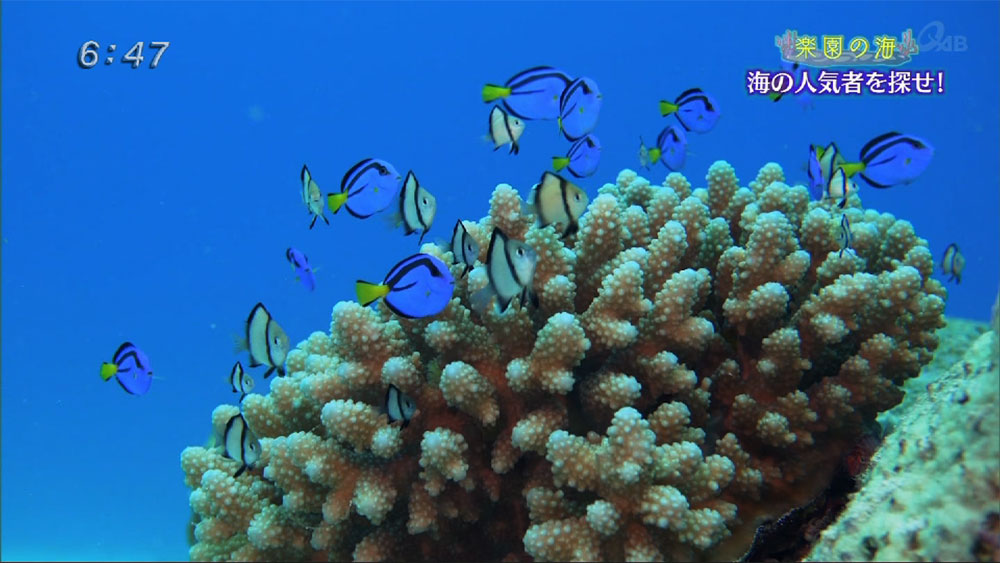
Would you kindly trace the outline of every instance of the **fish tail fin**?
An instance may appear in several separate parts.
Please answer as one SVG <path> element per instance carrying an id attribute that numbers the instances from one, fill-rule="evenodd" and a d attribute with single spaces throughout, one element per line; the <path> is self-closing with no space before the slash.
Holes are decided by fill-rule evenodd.
<path id="1" fill-rule="evenodd" d="M 846 177 L 849 178 L 860 172 L 864 171 L 867 165 L 863 162 L 845 163 L 841 166 L 843 169 Z"/>
<path id="2" fill-rule="evenodd" d="M 482 95 L 483 102 L 488 103 L 507 96 L 511 93 L 510 88 L 505 87 L 492 84 L 487 84 L 483 86 Z"/>
<path id="3" fill-rule="evenodd" d="M 674 112 L 678 109 L 677 105 L 671 102 L 662 99 L 659 103 L 659 107 L 661 116 L 666 116 Z"/>
<path id="4" fill-rule="evenodd" d="M 247 341 L 245 337 L 237 334 L 232 334 L 233 344 L 233 349 L 235 353 L 240 353 L 249 349 Z"/>
<path id="5" fill-rule="evenodd" d="M 481 316 L 485 313 L 492 297 L 494 296 L 494 292 L 491 286 L 487 285 L 481 289 L 476 291 L 469 295 L 469 299 L 471 307 L 475 311 Z"/>
<path id="6" fill-rule="evenodd" d="M 118 372 L 118 367 L 116 364 L 104 362 L 101 367 L 100 372 L 102 380 L 107 381 Z"/>
<path id="7" fill-rule="evenodd" d="M 367 306 L 382 297 L 388 294 L 390 288 L 386 285 L 380 284 L 374 284 L 358 280 L 356 283 L 356 291 L 359 303 L 363 306 Z"/>
<path id="8" fill-rule="evenodd" d="M 570 159 L 566 157 L 552 157 L 553 170 L 560 171 L 566 167 L 569 163 Z"/>
<path id="9" fill-rule="evenodd" d="M 650 164 L 654 164 L 658 162 L 663 152 L 658 148 L 653 148 L 649 149 L 648 153 Z"/>
<path id="10" fill-rule="evenodd" d="M 327 193 L 327 201 L 328 205 L 333 213 L 336 214 L 346 201 L 348 196 L 347 192 L 342 192 L 338 193 Z"/>
<path id="11" fill-rule="evenodd" d="M 402 213 L 398 210 L 394 211 L 394 212 L 383 215 L 382 218 L 387 228 L 393 230 L 399 227 L 404 224 Z"/>

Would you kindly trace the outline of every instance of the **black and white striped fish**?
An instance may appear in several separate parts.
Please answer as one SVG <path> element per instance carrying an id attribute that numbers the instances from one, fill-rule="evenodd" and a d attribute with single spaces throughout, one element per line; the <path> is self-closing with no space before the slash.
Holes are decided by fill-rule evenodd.
<path id="1" fill-rule="evenodd" d="M 246 332 L 245 343 L 250 355 L 250 367 L 265 365 L 270 366 L 264 375 L 265 380 L 276 370 L 279 376 L 285 376 L 284 362 L 289 349 L 289 340 L 287 335 L 284 331 L 274 320 L 263 304 L 258 302 L 252 310 L 246 322 Z"/>
<path id="2" fill-rule="evenodd" d="M 519 146 L 518 141 L 523 133 L 525 126 L 523 121 L 516 117 L 510 115 L 498 106 L 494 106 L 490 112 L 489 121 L 488 138 L 494 145 L 494 150 L 497 150 L 507 143 L 511 144 L 510 154 L 518 154 L 519 150 Z"/>
<path id="3" fill-rule="evenodd" d="M 487 254 L 486 266 L 489 283 L 483 288 L 471 294 L 469 298 L 473 309 L 482 314 L 486 309 L 491 297 L 496 296 L 500 312 L 504 312 L 514 298 L 520 296 L 522 304 L 530 297 L 537 306 L 537 298 L 531 290 L 537 259 L 537 253 L 532 247 L 521 241 L 511 240 L 498 228 L 494 228 Z"/>
<path id="4" fill-rule="evenodd" d="M 416 409 L 416 405 L 411 398 L 403 393 L 394 385 L 390 384 L 385 395 L 385 409 L 391 423 L 402 421 L 401 427 L 406 428 Z"/>
<path id="5" fill-rule="evenodd" d="M 322 218 L 328 226 L 329 222 L 325 215 L 325 201 L 317 184 L 313 179 L 305 163 L 300 171 L 300 177 L 302 184 L 302 199 L 307 208 L 308 212 L 313 215 L 309 229 L 313 228 L 318 218 Z"/>
<path id="6" fill-rule="evenodd" d="M 956 283 L 960 283 L 965 264 L 965 260 L 956 243 L 951 243 L 946 249 L 941 263 L 942 273 L 950 275 L 949 281 L 956 281 Z"/>
<path id="7" fill-rule="evenodd" d="M 842 257 L 845 250 L 851 250 L 853 253 L 853 236 L 849 220 L 846 214 L 843 213 L 840 224 L 840 230 L 838 238 L 840 249 L 839 255 Z"/>
<path id="8" fill-rule="evenodd" d="M 250 375 L 245 372 L 241 362 L 237 361 L 233 367 L 229 376 L 229 382 L 232 388 L 232 393 L 240 393 L 239 402 L 242 402 L 246 395 L 254 389 L 254 381 Z"/>
<path id="9" fill-rule="evenodd" d="M 248 425 L 242 414 L 237 414 L 228 420 L 223 437 L 226 457 L 233 459 L 242 464 L 233 477 L 237 478 L 247 469 L 253 467 L 260 457 L 261 451 L 260 443 Z"/>
<path id="10" fill-rule="evenodd" d="M 847 198 L 857 190 L 857 185 L 851 180 L 847 176 L 843 167 L 837 167 L 828 183 L 826 193 L 827 198 L 835 200 L 839 200 L 838 207 L 843 208 L 846 206 Z"/>
<path id="11" fill-rule="evenodd" d="M 585 210 L 589 202 L 588 196 L 582 189 L 557 174 L 546 171 L 529 196 L 530 208 L 537 215 L 539 226 L 544 226 L 552 224 L 563 237 L 569 236 L 578 230 L 578 220 Z"/>
<path id="12" fill-rule="evenodd" d="M 465 227 L 462 219 L 457 219 L 451 239 L 450 248 L 453 255 L 454 263 L 459 264 L 464 264 L 465 268 L 462 274 L 463 278 L 475 264 L 479 253 L 479 244 L 469 233 Z"/>
<path id="13" fill-rule="evenodd" d="M 423 238 L 431 227 L 436 214 L 436 198 L 420 185 L 415 175 L 411 169 L 406 176 L 403 187 L 400 191 L 398 212 L 390 219 L 396 225 L 403 224 L 406 236 L 421 230 L 418 246 L 422 243 Z"/>

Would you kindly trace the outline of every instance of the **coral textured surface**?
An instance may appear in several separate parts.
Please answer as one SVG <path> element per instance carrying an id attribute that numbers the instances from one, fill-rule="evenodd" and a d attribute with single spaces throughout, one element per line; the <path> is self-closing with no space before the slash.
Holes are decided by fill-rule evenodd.
<path id="1" fill-rule="evenodd" d="M 562 239 L 553 227 L 539 228 L 515 189 L 502 183 L 494 190 L 487 218 L 465 224 L 480 246 L 480 264 L 465 277 L 455 264 L 456 296 L 436 318 L 413 320 L 345 301 L 334 305 L 329 333 L 315 332 L 287 355 L 287 376 L 274 380 L 268 395 L 249 394 L 244 401 L 244 417 L 261 442 L 262 456 L 256 467 L 233 479 L 240 463 L 224 458 L 220 448 L 187 447 L 181 457 L 196 522 L 191 558 L 202 560 L 354 559 L 595 560 L 719 559 L 737 557 L 746 550 L 761 519 L 784 513 L 823 490 L 844 455 L 878 413 L 900 403 L 903 383 L 932 359 L 946 291 L 931 277 L 934 259 L 909 222 L 862 207 L 854 194 L 843 211 L 828 202 L 811 202 L 806 187 L 785 185 L 781 167 L 770 162 L 743 188 L 729 163 L 712 164 L 704 188 L 693 189 L 686 177 L 672 172 L 659 187 L 625 169 L 592 200 L 575 234 Z M 539 256 L 532 286 L 539 306 L 513 304 L 505 313 L 471 311 L 468 295 L 487 284 L 486 251 L 493 227 L 533 247 Z M 414 399 L 418 409 L 406 427 L 389 423 L 382 402 L 390 383 Z M 842 212 L 850 219 L 854 248 L 842 252 L 838 239 Z M 212 414 L 217 432 L 238 407 L 223 405 Z M 451 253 L 426 243 L 421 249 L 452 263 Z"/>
<path id="2" fill-rule="evenodd" d="M 991 331 L 981 335 L 969 348 L 964 358 L 928 386 L 905 412 L 874 456 L 869 470 L 862 478 L 862 487 L 835 524 L 826 529 L 807 559 L 822 561 L 848 560 L 909 561 L 995 561 L 1000 559 L 1000 368 L 997 334 Z"/>

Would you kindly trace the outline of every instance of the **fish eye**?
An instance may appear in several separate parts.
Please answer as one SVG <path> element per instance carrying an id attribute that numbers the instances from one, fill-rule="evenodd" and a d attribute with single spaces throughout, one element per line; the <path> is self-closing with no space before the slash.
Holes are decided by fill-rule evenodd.
<path id="1" fill-rule="evenodd" d="M 581 199 L 580 194 L 575 194 L 574 196 L 576 201 L 580 201 Z"/>
<path id="2" fill-rule="evenodd" d="M 524 252 L 522 248 L 518 248 L 517 251 L 518 256 L 523 256 L 524 254 Z"/>
<path id="3" fill-rule="evenodd" d="M 422 202 L 424 205 L 428 205 L 429 204 L 429 200 L 428 202 L 427 198 L 423 198 L 422 201 Z"/>

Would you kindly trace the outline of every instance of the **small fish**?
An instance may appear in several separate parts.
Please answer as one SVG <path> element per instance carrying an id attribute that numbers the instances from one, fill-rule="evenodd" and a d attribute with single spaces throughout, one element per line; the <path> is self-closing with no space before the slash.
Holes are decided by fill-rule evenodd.
<path id="1" fill-rule="evenodd" d="M 384 406 L 389 419 L 390 423 L 394 423 L 398 421 L 402 421 L 401 428 L 405 428 L 409 423 L 416 409 L 416 406 L 412 398 L 402 392 L 392 384 L 390 384 L 385 395 Z"/>
<path id="2" fill-rule="evenodd" d="M 240 393 L 239 402 L 242 402 L 246 395 L 254 389 L 254 381 L 250 375 L 245 372 L 241 362 L 237 361 L 233 367 L 229 376 L 229 382 L 232 388 L 232 393 Z"/>
<path id="3" fill-rule="evenodd" d="M 666 167 L 672 171 L 680 170 L 684 166 L 687 152 L 687 139 L 683 129 L 672 126 L 668 126 L 659 133 L 657 140 L 657 147 L 651 150 L 657 151 L 657 155 L 663 162 Z M 656 160 L 652 153 L 650 157 L 654 164 Z"/>
<path id="4" fill-rule="evenodd" d="M 241 463 L 240 467 L 233 477 L 238 478 L 245 470 L 254 466 L 261 456 L 261 447 L 258 440 L 248 425 L 242 414 L 238 414 L 230 418 L 225 428 L 223 439 L 225 448 L 224 455 Z"/>
<path id="5" fill-rule="evenodd" d="M 447 265 L 437 258 L 428 254 L 415 254 L 404 259 L 395 265 L 386 276 L 382 284 L 375 284 L 361 280 L 356 282 L 356 291 L 359 303 L 366 306 L 381 298 L 392 312 L 404 318 L 423 318 L 435 315 L 441 312 L 451 300 L 454 290 L 454 279 Z"/>
<path id="6" fill-rule="evenodd" d="M 826 197 L 830 199 L 839 200 L 838 206 L 842 209 L 845 207 L 849 195 L 857 191 L 857 185 L 848 178 L 843 167 L 838 167 L 831 178 L 827 185 Z"/>
<path id="7" fill-rule="evenodd" d="M 380 159 L 366 158 L 354 165 L 344 176 L 341 183 L 341 193 L 327 193 L 327 203 L 334 214 L 343 206 L 352 215 L 359 218 L 366 218 L 384 210 L 395 203 L 401 184 L 402 177 L 390 163 Z"/>
<path id="8" fill-rule="evenodd" d="M 836 172 L 837 168 L 843 168 L 847 178 L 851 178 L 865 167 L 862 162 L 849 163 L 843 155 L 835 142 L 831 142 L 825 147 L 813 146 L 820 166 L 820 170 L 824 181 L 829 182 L 833 177 Z"/>
<path id="9" fill-rule="evenodd" d="M 533 187 L 529 199 L 528 211 L 534 212 L 537 216 L 539 226 L 543 227 L 551 224 L 556 226 L 556 230 L 564 237 L 568 236 L 576 232 L 578 228 L 578 220 L 585 210 L 589 202 L 588 196 L 582 189 L 560 176 L 551 172 L 545 171 L 537 185 Z"/>
<path id="10" fill-rule="evenodd" d="M 389 219 L 394 227 L 403 226 L 407 236 L 421 231 L 418 243 L 418 247 L 431 226 L 436 214 L 436 198 L 421 186 L 414 173 L 409 171 L 404 182 L 399 198 L 399 208 Z"/>
<path id="11" fill-rule="evenodd" d="M 849 220 L 846 214 L 843 213 L 840 224 L 840 231 L 838 236 L 838 240 L 840 248 L 839 256 L 842 257 L 845 250 L 851 250 L 853 253 L 853 236 Z"/>
<path id="12" fill-rule="evenodd" d="M 450 247 L 453 257 L 454 263 L 459 264 L 464 264 L 465 266 L 461 276 L 464 277 L 475 264 L 479 253 L 479 244 L 469 233 L 465 227 L 461 219 L 457 219 L 451 239 Z"/>
<path id="13" fill-rule="evenodd" d="M 804 89 L 800 92 L 791 94 L 791 96 L 803 110 L 812 109 L 814 105 L 811 94 L 808 90 Z M 800 64 L 797 62 L 792 63 L 781 59 L 780 64 L 783 71 L 790 73 L 794 76 L 797 82 L 801 76 L 800 69 Z M 778 102 L 787 94 L 777 92 L 772 92 L 767 96 L 774 102 Z M 804 73 L 808 74 L 807 68 Z"/>
<path id="14" fill-rule="evenodd" d="M 314 271 L 310 264 L 306 255 L 295 248 L 290 247 L 286 249 L 286 257 L 296 274 L 298 280 L 310 291 L 315 290 L 316 282 Z"/>
<path id="15" fill-rule="evenodd" d="M 890 131 L 871 140 L 860 150 L 860 158 L 863 165 L 860 170 L 862 179 L 875 188 L 887 188 L 900 184 L 908 184 L 921 174 L 929 164 L 933 156 L 934 150 L 927 142 L 919 138 Z"/>
<path id="16" fill-rule="evenodd" d="M 497 296 L 497 305 L 501 313 L 506 310 L 512 300 L 519 295 L 523 304 L 530 296 L 537 306 L 537 299 L 531 291 L 531 286 L 538 257 L 535 250 L 523 242 L 509 239 L 500 229 L 494 228 L 487 253 L 486 267 L 489 283 L 483 288 L 471 294 L 469 298 L 474 310 L 482 315 L 493 296 Z"/>
<path id="17" fill-rule="evenodd" d="M 575 141 L 593 131 L 597 123 L 602 103 L 602 96 L 595 81 L 589 78 L 582 77 L 575 80 L 562 92 L 559 102 L 559 129 L 568 140 Z"/>
<path id="18" fill-rule="evenodd" d="M 518 154 L 519 150 L 519 146 L 518 141 L 522 135 L 525 127 L 523 122 L 519 118 L 511 116 L 498 106 L 494 106 L 490 113 L 489 121 L 488 138 L 494 145 L 494 151 L 498 150 L 504 145 L 509 143 L 511 146 L 509 154 Z"/>
<path id="19" fill-rule="evenodd" d="M 819 200 L 823 198 L 825 191 L 825 184 L 823 178 L 822 169 L 817 155 L 816 146 L 809 145 L 809 158 L 808 163 L 809 191 L 810 195 L 813 200 Z"/>
<path id="20" fill-rule="evenodd" d="M 266 380 L 275 370 L 279 376 L 285 376 L 284 362 L 289 349 L 289 340 L 287 335 L 273 318 L 262 303 L 258 302 L 252 310 L 246 322 L 246 336 L 242 344 L 250 353 L 250 367 L 265 365 L 269 367 L 263 376 Z"/>
<path id="21" fill-rule="evenodd" d="M 966 262 L 956 243 L 951 243 L 946 249 L 941 262 L 942 273 L 950 275 L 949 281 L 955 281 L 960 284 L 962 272 Z"/>
<path id="22" fill-rule="evenodd" d="M 130 394 L 143 395 L 150 389 L 153 374 L 148 356 L 141 350 L 130 342 L 125 342 L 119 346 L 114 355 L 112 361 L 103 363 L 100 370 L 101 378 L 107 382 L 113 375 L 124 390 Z"/>
<path id="23" fill-rule="evenodd" d="M 640 137 L 640 146 L 638 152 L 640 166 L 648 170 L 660 157 L 659 150 L 656 146 L 652 149 L 647 148 L 641 136 Z M 656 158 L 654 161 L 653 157 L 654 155 Z M 652 150 L 652 155 L 650 154 Z"/>
<path id="24" fill-rule="evenodd" d="M 599 163 L 601 152 L 600 142 L 596 135 L 588 134 L 573 144 L 565 157 L 552 157 L 553 169 L 558 172 L 566 167 L 572 175 L 578 178 L 586 177 L 595 173 Z"/>
<path id="25" fill-rule="evenodd" d="M 313 228 L 318 218 L 322 218 L 328 226 L 329 222 L 325 215 L 325 201 L 318 186 L 312 177 L 305 163 L 301 170 L 300 176 L 302 184 L 302 199 L 307 208 L 308 212 L 313 215 L 309 229 Z"/>
<path id="26" fill-rule="evenodd" d="M 713 129 L 721 115 L 715 98 L 698 88 L 692 88 L 680 94 L 674 102 L 660 100 L 660 110 L 662 117 L 673 113 L 686 131 L 693 131 L 699 133 L 705 133 Z"/>
<path id="27" fill-rule="evenodd" d="M 482 91 L 482 99 L 486 104 L 500 99 L 508 112 L 516 117 L 527 120 L 551 120 L 559 118 L 559 97 L 572 80 L 566 73 L 549 66 L 539 66 L 520 72 L 506 82 L 504 87 L 486 83 Z"/>

